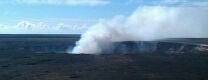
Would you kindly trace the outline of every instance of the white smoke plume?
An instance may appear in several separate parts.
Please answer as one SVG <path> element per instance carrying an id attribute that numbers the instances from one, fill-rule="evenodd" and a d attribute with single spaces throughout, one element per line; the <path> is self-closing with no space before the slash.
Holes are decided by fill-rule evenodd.
<path id="1" fill-rule="evenodd" d="M 103 49 L 110 48 L 109 46 L 111 42 L 122 41 L 135 41 L 148 40 L 152 40 L 166 38 L 186 38 L 190 37 L 193 38 L 204 37 L 208 37 L 208 29 L 207 25 L 208 17 L 207 19 L 208 13 L 208 8 L 206 7 L 166 7 L 156 6 L 158 7 L 153 6 L 149 7 L 150 6 L 146 7 L 140 7 L 136 10 L 129 16 L 116 16 L 110 20 L 102 20 L 93 26 L 87 31 L 82 35 L 81 39 L 77 42 L 76 46 L 73 50 L 72 53 L 82 53 L 93 54 L 97 54 L 101 53 Z"/>

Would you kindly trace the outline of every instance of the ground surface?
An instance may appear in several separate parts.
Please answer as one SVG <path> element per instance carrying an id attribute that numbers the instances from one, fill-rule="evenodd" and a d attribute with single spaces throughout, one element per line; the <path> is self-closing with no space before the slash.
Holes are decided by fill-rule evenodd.
<path id="1" fill-rule="evenodd" d="M 208 80 L 208 54 L 150 54 L 128 54 L 104 55 L 83 55 L 85 54 L 80 55 L 64 54 L 48 53 L 42 54 L 44 53 L 0 53 L 0 80 Z"/>

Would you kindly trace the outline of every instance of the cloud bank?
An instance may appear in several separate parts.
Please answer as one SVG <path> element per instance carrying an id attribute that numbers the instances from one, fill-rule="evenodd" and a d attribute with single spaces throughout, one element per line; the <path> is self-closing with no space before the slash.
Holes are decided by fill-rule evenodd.
<path id="1" fill-rule="evenodd" d="M 108 0 L 5 0 L 7 1 L 3 1 L 0 3 L 15 4 L 20 4 L 35 5 L 39 5 L 43 4 L 52 5 L 67 5 L 74 6 L 79 5 L 92 6 L 105 5 L 110 3 L 110 1 Z"/>
<path id="2" fill-rule="evenodd" d="M 189 7 L 187 6 L 192 7 L 200 7 L 198 6 L 203 7 L 207 7 L 208 5 L 208 1 L 206 0 L 147 0 L 149 1 L 145 0 L 130 0 L 126 3 L 131 4 L 137 4 L 141 6 L 145 6 L 143 5 L 148 6 L 173 6 L 171 7 L 176 6 L 182 6 Z"/>
<path id="3" fill-rule="evenodd" d="M 0 34 L 9 34 L 7 33 L 12 34 L 79 34 L 84 32 L 84 29 L 85 31 L 87 27 L 86 26 L 88 25 L 80 24 L 74 24 L 72 25 L 60 23 L 51 25 L 48 24 L 43 22 L 39 22 L 25 21 L 21 21 L 16 24 L 12 25 L 0 25 Z"/>
<path id="4" fill-rule="evenodd" d="M 83 34 L 81 39 L 78 41 L 76 46 L 73 50 L 72 53 L 83 53 L 92 54 L 101 53 L 103 49 L 108 48 L 109 48 L 111 42 L 126 41 L 146 41 L 167 38 L 199 38 L 208 37 L 208 31 L 207 33 L 208 27 L 207 28 L 208 22 L 208 17 L 207 19 L 208 13 L 208 8 L 206 7 L 180 7 L 154 6 L 140 6 L 130 15 L 129 16 L 125 16 L 119 15 L 109 20 L 103 20 L 91 27 L 87 32 Z"/>

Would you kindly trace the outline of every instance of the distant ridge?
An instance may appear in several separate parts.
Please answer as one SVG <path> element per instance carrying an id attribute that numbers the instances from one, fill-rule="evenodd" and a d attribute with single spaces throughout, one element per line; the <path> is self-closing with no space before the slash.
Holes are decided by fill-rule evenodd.
<path id="1" fill-rule="evenodd" d="M 81 34 L 0 34 L 0 38 L 80 38 Z"/>
<path id="2" fill-rule="evenodd" d="M 167 38 L 169 39 L 158 40 L 164 42 L 169 42 L 180 43 L 193 44 L 207 44 L 208 46 L 208 38 Z"/>

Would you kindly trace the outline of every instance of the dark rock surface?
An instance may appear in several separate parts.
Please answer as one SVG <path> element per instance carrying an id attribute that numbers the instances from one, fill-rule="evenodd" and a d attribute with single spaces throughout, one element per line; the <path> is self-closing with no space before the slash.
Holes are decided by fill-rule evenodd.
<path id="1" fill-rule="evenodd" d="M 62 34 L 58 35 L 59 34 L 39 34 L 41 35 L 35 34 L 16 34 L 18 35 L 12 34 L 0 34 L 0 52 L 24 52 L 41 53 L 55 52 L 58 53 L 66 53 L 68 49 L 72 49 L 75 45 L 76 41 L 78 41 L 80 39 L 80 35 L 74 35 L 70 34 L 66 35 Z"/>
<path id="2" fill-rule="evenodd" d="M 46 54 L 36 53 L 0 53 L 0 80 L 208 80 L 208 54 L 204 53 L 205 54 L 160 54 L 156 53 L 152 54 L 111 54 L 95 55 L 77 54 L 79 55 L 68 54 L 44 53 Z"/>
<path id="3" fill-rule="evenodd" d="M 112 43 L 111 51 L 105 51 L 102 53 L 112 53 L 110 54 L 93 55 L 79 54 L 75 55 L 71 54 L 64 54 L 68 49 L 72 49 L 75 45 L 75 42 L 80 39 L 80 35 L 26 35 L 0 35 L 0 80 L 208 80 L 208 38 L 192 38 L 170 39 L 154 41 L 132 41 L 118 42 Z"/>

